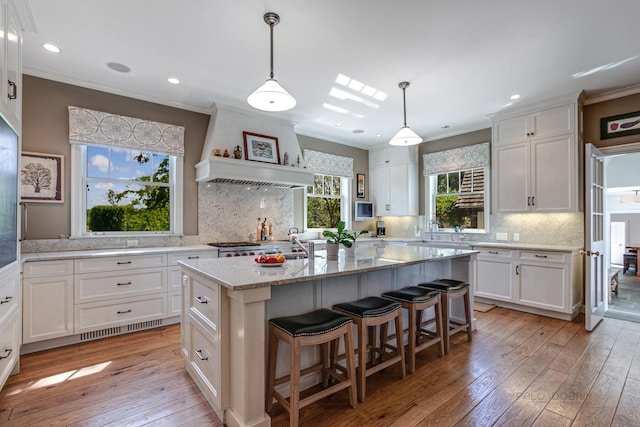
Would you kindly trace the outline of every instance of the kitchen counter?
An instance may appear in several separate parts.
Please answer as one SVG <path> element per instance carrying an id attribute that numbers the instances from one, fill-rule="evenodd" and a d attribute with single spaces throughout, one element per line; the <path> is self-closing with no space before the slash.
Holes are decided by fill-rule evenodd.
<path id="1" fill-rule="evenodd" d="M 241 257 L 180 261 L 179 263 L 187 269 L 203 275 L 220 285 L 235 290 L 284 285 L 320 279 L 393 268 L 403 265 L 409 265 L 431 261 L 438 261 L 473 254 L 473 250 L 429 247 L 413 247 L 388 245 L 383 248 L 358 248 L 355 256 L 351 258 L 345 255 L 345 251 L 341 248 L 338 261 L 330 261 L 325 258 L 325 251 L 317 251 L 313 261 L 306 259 L 288 260 L 281 266 L 271 267 L 271 264 L 264 265 L 256 263 L 253 257 Z"/>
<path id="2" fill-rule="evenodd" d="M 272 421 L 265 411 L 265 372 L 267 348 L 266 323 L 271 318 L 298 314 L 321 308 L 329 308 L 337 303 L 351 301 L 439 278 L 450 278 L 470 282 L 471 308 L 473 313 L 473 292 L 476 274 L 476 250 L 450 249 L 397 245 L 386 245 L 382 247 L 358 247 L 355 256 L 349 258 L 341 248 L 337 261 L 329 261 L 324 258 L 289 260 L 281 267 L 261 267 L 250 257 L 179 261 L 182 268 L 183 303 L 182 318 L 182 352 L 186 360 L 186 369 L 216 413 L 227 426 L 270 426 Z M 318 362 L 318 355 L 314 348 L 304 347 L 301 354 L 301 365 L 303 369 Z M 289 365 L 288 353 L 284 348 L 279 353 L 277 376 L 287 374 Z M 464 319 L 464 303 L 452 300 L 451 315 L 459 320 Z M 318 377 L 307 376 L 300 385 L 303 390 L 316 384 Z M 432 311 L 427 310 L 427 316 L 433 316 Z M 325 251 L 316 251 L 321 256 Z M 471 327 L 475 329 L 475 318 Z"/>

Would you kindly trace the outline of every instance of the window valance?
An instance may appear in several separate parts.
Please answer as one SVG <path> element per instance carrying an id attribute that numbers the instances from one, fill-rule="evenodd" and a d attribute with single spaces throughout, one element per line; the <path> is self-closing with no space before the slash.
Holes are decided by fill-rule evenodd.
<path id="1" fill-rule="evenodd" d="M 305 149 L 304 152 L 304 159 L 307 169 L 315 173 L 329 175 L 353 178 L 353 158 L 341 156 Z"/>
<path id="2" fill-rule="evenodd" d="M 71 144 L 86 144 L 128 148 L 144 151 L 156 152 L 179 156 L 184 156 L 184 127 L 129 117 L 82 108 L 69 106 L 69 139 Z"/>
<path id="3" fill-rule="evenodd" d="M 470 169 L 484 167 L 488 166 L 490 157 L 489 142 L 469 146 L 432 153 L 423 155 L 424 170 L 422 175 L 427 176 L 440 173 Z"/>

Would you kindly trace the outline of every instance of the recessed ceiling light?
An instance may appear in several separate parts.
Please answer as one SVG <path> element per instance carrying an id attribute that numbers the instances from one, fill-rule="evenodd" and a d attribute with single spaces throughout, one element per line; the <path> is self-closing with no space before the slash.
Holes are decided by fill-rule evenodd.
<path id="1" fill-rule="evenodd" d="M 341 123 L 336 123 L 335 126 L 337 127 L 341 127 L 344 125 Z"/>
<path id="2" fill-rule="evenodd" d="M 177 78 L 173 77 L 169 77 L 168 80 L 169 83 L 176 85 L 180 83 L 180 80 Z"/>
<path id="3" fill-rule="evenodd" d="M 57 46 L 49 43 L 46 43 L 42 44 L 42 47 L 48 51 L 55 53 L 60 53 L 61 51 L 61 49 Z"/>
<path id="4" fill-rule="evenodd" d="M 131 69 L 127 66 L 123 64 L 115 62 L 110 62 L 106 64 L 108 68 L 118 72 L 127 73 L 131 71 Z"/>
<path id="5" fill-rule="evenodd" d="M 382 134 L 376 134 L 375 137 L 377 138 L 381 138 L 382 136 Z"/>
<path id="6" fill-rule="evenodd" d="M 510 99 L 512 100 L 516 100 L 520 98 L 520 94 L 515 94 L 511 96 Z"/>
<path id="7" fill-rule="evenodd" d="M 443 129 L 447 129 L 451 126 L 449 125 L 442 125 L 441 128 Z"/>
<path id="8" fill-rule="evenodd" d="M 364 130 L 360 129 L 356 129 L 352 131 L 353 133 L 357 134 L 364 133 Z"/>

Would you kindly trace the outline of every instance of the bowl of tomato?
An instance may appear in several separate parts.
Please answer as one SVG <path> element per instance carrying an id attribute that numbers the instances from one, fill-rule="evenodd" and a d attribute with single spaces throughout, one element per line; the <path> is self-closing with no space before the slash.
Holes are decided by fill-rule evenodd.
<path id="1" fill-rule="evenodd" d="M 281 266 L 285 263 L 285 258 L 283 254 L 277 253 L 278 254 L 268 255 L 262 254 L 257 256 L 254 260 L 258 264 L 263 267 L 274 267 Z"/>

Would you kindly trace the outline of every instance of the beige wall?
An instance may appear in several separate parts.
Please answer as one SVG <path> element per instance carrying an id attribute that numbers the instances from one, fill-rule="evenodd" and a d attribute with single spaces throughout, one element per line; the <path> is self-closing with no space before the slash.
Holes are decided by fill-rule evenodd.
<path id="1" fill-rule="evenodd" d="M 600 119 L 606 117 L 640 111 L 640 94 L 636 94 L 584 106 L 584 139 L 585 143 L 591 143 L 598 147 L 606 147 L 632 143 L 640 142 L 640 134 L 602 140 L 600 138 Z"/>
<path id="2" fill-rule="evenodd" d="M 199 161 L 209 120 L 209 115 L 197 113 L 80 87 L 25 75 L 23 75 L 23 106 L 22 145 L 23 151 L 31 151 L 64 155 L 64 204 L 44 204 L 30 203 L 28 207 L 28 239 L 56 239 L 62 234 L 70 234 L 70 145 L 68 139 L 68 113 L 67 106 L 71 105 L 133 117 L 183 126 L 185 131 L 184 184 L 182 191 L 184 199 L 184 235 L 194 235 L 198 234 L 197 207 L 197 185 L 195 181 L 195 164 Z"/>

